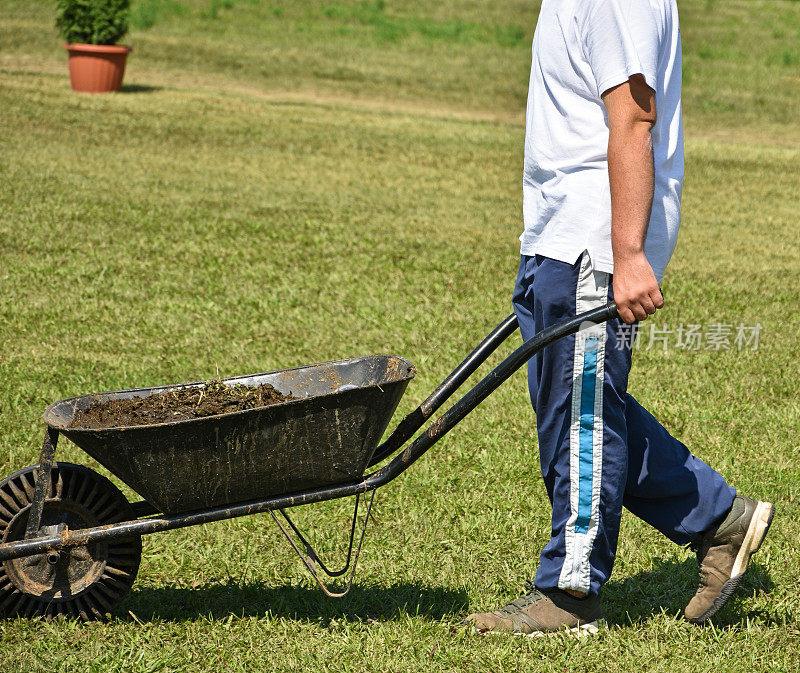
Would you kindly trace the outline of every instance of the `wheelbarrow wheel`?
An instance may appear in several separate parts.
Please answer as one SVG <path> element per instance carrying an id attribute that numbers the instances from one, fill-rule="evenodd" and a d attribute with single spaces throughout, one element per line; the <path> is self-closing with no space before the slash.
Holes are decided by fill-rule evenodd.
<path id="1" fill-rule="evenodd" d="M 126 595 L 135 580 L 141 557 L 141 537 L 136 537 L 71 547 L 59 551 L 9 560 L 0 563 L 0 617 L 55 617 L 60 615 L 88 620 L 104 619 Z M 125 496 L 107 479 L 85 466 L 60 462 L 53 464 L 49 493 L 45 501 L 40 527 L 40 534 L 53 535 L 67 529 L 73 530 L 115 523 L 136 518 Z M 0 542 L 10 542 L 24 538 L 35 486 L 36 466 L 31 466 L 15 473 L 0 482 Z"/>

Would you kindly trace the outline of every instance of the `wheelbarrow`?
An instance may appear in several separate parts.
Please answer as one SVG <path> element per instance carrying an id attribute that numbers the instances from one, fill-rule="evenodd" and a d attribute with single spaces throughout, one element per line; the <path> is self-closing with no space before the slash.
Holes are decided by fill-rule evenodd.
<path id="1" fill-rule="evenodd" d="M 342 597 L 351 586 L 376 490 L 394 480 L 543 347 L 583 328 L 619 317 L 613 302 L 547 328 L 522 344 L 411 442 L 429 418 L 519 326 L 514 313 L 501 322 L 415 410 L 405 416 L 385 441 L 379 443 L 415 370 L 411 362 L 396 356 L 376 355 L 227 379 L 225 385 L 257 386 L 267 382 L 294 399 L 274 405 L 194 419 L 140 426 L 89 429 L 69 427 L 77 412 L 98 401 L 145 396 L 202 383 L 118 391 L 74 397 L 54 403 L 44 413 L 46 431 L 38 464 L 16 472 L 0 482 L 0 616 L 59 616 L 101 620 L 111 613 L 133 585 L 140 564 L 143 535 L 268 511 L 325 594 Z M 353 495 L 353 516 L 344 567 L 330 570 L 288 515 L 289 508 Z M 144 499 L 131 503 L 111 481 L 88 467 L 54 460 L 58 437 L 64 435 Z M 342 577 L 351 569 L 343 591 L 332 591 L 321 576 Z M 359 502 L 368 493 L 370 501 L 357 537 Z M 367 471 L 391 456 L 395 456 L 379 470 Z"/>

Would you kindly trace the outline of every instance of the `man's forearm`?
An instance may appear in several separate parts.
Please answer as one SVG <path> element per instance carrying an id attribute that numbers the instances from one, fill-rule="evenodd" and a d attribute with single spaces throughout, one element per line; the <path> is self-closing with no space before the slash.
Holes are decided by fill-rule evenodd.
<path id="1" fill-rule="evenodd" d="M 611 129 L 609 136 L 608 161 L 611 201 L 611 236 L 614 261 L 623 263 L 633 255 L 642 255 L 652 206 L 654 189 L 654 162 L 650 126 L 647 122 L 638 121 Z"/>
<path id="2" fill-rule="evenodd" d="M 622 320 L 628 323 L 644 319 L 663 305 L 663 297 L 652 269 L 643 251 L 653 201 L 654 187 L 654 160 L 650 131 L 656 121 L 655 93 L 647 85 L 642 76 L 634 76 L 626 83 L 605 92 L 602 97 L 608 114 L 609 129 L 608 162 L 611 202 L 611 237 L 614 269 L 613 278 L 613 294 Z"/>

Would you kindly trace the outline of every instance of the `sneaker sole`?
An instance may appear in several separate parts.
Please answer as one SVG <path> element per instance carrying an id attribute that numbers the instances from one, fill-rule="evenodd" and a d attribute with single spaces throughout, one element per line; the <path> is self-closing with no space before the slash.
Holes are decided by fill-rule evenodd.
<path id="1" fill-rule="evenodd" d="M 602 618 L 592 622 L 581 624 L 575 627 L 561 629 L 553 631 L 536 631 L 529 633 L 514 632 L 494 631 L 482 631 L 473 627 L 474 632 L 479 635 L 483 635 L 506 636 L 510 635 L 529 638 L 550 637 L 565 634 L 574 635 L 579 638 L 590 635 L 594 635 L 598 633 L 600 628 L 606 626 L 606 621 Z"/>
<path id="2" fill-rule="evenodd" d="M 600 619 L 595 621 L 567 629 L 563 629 L 556 631 L 546 632 L 538 631 L 527 634 L 516 633 L 515 635 L 531 638 L 542 637 L 550 637 L 561 634 L 566 633 L 573 635 L 579 638 L 591 635 L 596 635 L 601 627 L 607 626 L 604 619 Z"/>
<path id="3" fill-rule="evenodd" d="M 759 501 L 756 508 L 733 566 L 730 579 L 724 583 L 720 595 L 715 598 L 709 609 L 698 617 L 690 620 L 693 623 L 700 623 L 706 621 L 720 610 L 727 602 L 738 587 L 747 568 L 751 556 L 759 550 L 770 528 L 776 508 L 771 503 Z"/>

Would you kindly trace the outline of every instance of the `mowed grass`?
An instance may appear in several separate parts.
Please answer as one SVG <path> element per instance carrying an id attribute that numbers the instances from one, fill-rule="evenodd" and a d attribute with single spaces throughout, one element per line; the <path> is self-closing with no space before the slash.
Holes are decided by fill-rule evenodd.
<path id="1" fill-rule="evenodd" d="M 388 352 L 408 357 L 419 369 L 395 418 L 412 409 L 509 310 L 520 224 L 521 118 L 535 8 L 519 2 L 438 4 L 292 3 L 140 3 L 125 94 L 82 97 L 71 92 L 48 4 L 0 2 L 0 365 L 0 475 L 36 462 L 42 434 L 41 412 L 50 402 L 76 394 L 269 370 L 355 355 Z M 536 670 L 789 671 L 798 669 L 800 469 L 797 343 L 800 248 L 797 235 L 800 90 L 792 55 L 800 24 L 800 5 L 738 2 L 681 4 L 686 67 L 687 172 L 681 241 L 664 283 L 667 306 L 651 324 L 662 331 L 690 324 L 762 325 L 758 350 L 689 350 L 646 348 L 651 323 L 645 324 L 629 387 L 672 431 L 745 493 L 777 503 L 776 521 L 739 594 L 708 627 L 689 626 L 679 616 L 697 581 L 695 559 L 628 514 L 624 516 L 617 565 L 603 596 L 609 628 L 592 640 L 477 638 L 452 629 L 470 611 L 494 608 L 521 593 L 549 533 L 549 509 L 539 473 L 534 423 L 520 372 L 398 480 L 379 492 L 355 588 L 343 601 L 328 600 L 308 579 L 265 515 L 146 537 L 138 582 L 110 623 L 0 621 L 0 671 Z M 330 556 L 347 538 L 348 502 L 334 501 L 295 513 Z M 60 458 L 97 467 L 87 456 L 63 440 Z M 191 42 L 201 55 L 181 52 Z"/>

